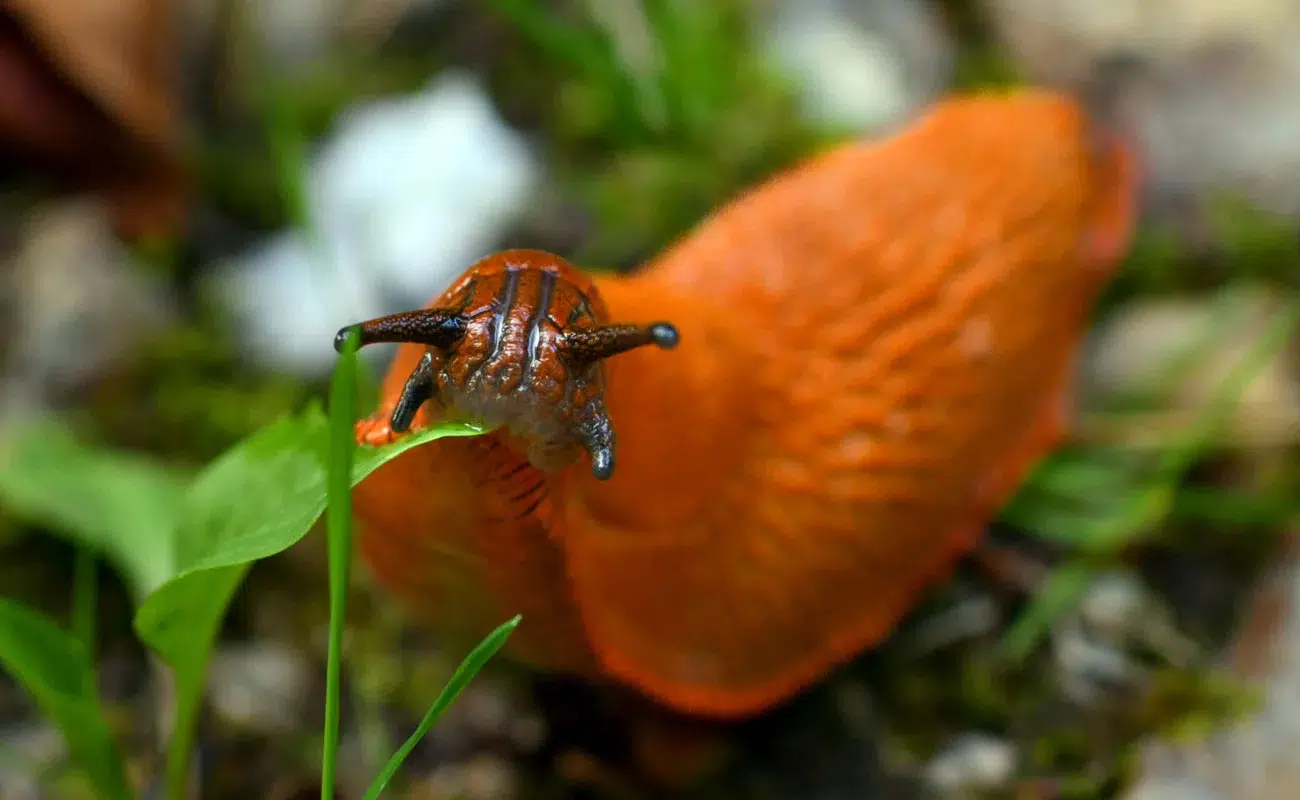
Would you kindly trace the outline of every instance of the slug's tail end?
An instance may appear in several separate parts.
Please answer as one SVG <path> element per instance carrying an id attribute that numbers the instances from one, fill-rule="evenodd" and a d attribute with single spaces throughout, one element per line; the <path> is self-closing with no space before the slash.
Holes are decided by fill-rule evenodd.
<path id="1" fill-rule="evenodd" d="M 1085 258 L 1100 272 L 1107 275 L 1122 261 L 1129 248 L 1137 225 L 1140 185 L 1140 173 L 1137 157 L 1132 147 L 1118 135 L 1110 132 L 1096 134 L 1095 163 L 1095 191 L 1085 241 Z"/>

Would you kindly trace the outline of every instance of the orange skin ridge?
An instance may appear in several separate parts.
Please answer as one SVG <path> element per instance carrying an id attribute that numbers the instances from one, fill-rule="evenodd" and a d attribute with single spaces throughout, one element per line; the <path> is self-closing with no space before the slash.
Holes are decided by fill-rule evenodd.
<path id="1" fill-rule="evenodd" d="M 1072 97 L 1026 88 L 943 99 L 890 138 L 845 144 L 776 176 L 724 206 L 642 270 L 627 276 L 586 277 L 557 257 L 535 251 L 506 251 L 469 268 L 467 278 L 517 264 L 532 274 L 518 308 L 536 300 L 536 274 L 552 272 L 558 284 L 582 290 L 600 307 L 591 323 L 669 320 L 681 336 L 675 348 L 638 347 L 604 360 L 597 384 L 617 436 L 617 467 L 602 481 L 579 447 L 541 472 L 525 458 L 537 439 L 522 428 L 432 441 L 385 464 L 354 490 L 362 553 L 376 578 L 415 612 L 449 632 L 476 637 L 517 612 L 524 617 L 507 650 L 537 667 L 625 685 L 680 713 L 721 719 L 747 717 L 779 704 L 886 636 L 931 586 L 947 577 L 1030 470 L 1065 434 L 1074 360 L 1093 305 L 1127 249 L 1134 225 L 1137 179 L 1130 151 L 1101 134 Z M 377 445 L 398 436 L 389 423 L 409 375 L 432 346 L 408 342 L 399 346 L 375 413 L 357 424 L 358 442 Z M 448 414 L 474 414 L 430 401 L 413 414 L 412 430 Z M 519 418 L 536 422 L 552 405 L 544 400 Z M 563 343 L 563 313 L 557 319 L 548 347 Z M 455 286 L 428 307 L 444 308 Z"/>

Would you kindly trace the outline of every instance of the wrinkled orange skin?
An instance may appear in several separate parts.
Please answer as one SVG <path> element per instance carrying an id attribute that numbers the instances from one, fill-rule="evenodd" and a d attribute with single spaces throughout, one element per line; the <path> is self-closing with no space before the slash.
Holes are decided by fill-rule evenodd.
<path id="1" fill-rule="evenodd" d="M 959 96 L 940 103 L 891 138 L 842 146 L 771 180 L 725 206 L 636 275 L 596 279 L 612 320 L 671 319 L 682 335 L 676 351 L 643 348 L 608 360 L 606 397 L 618 438 L 618 466 L 611 481 L 595 481 L 584 458 L 549 478 L 547 511 L 511 526 L 483 522 L 496 500 L 474 489 L 486 457 L 520 459 L 518 442 L 489 449 L 489 437 L 444 439 L 410 451 L 377 471 L 355 491 L 364 555 L 379 580 L 439 624 L 477 636 L 516 612 L 524 618 L 511 644 L 517 656 L 538 666 L 626 684 L 680 712 L 722 718 L 751 715 L 781 702 L 888 634 L 930 586 L 947 576 L 1031 468 L 1063 436 L 1074 356 L 1094 301 L 1125 250 L 1131 234 L 1136 178 L 1127 150 L 1100 138 L 1075 101 L 1055 93 L 1024 89 L 1007 94 Z M 382 406 L 358 427 L 361 439 L 384 438 L 388 413 L 422 348 L 404 344 L 386 379 Z"/>

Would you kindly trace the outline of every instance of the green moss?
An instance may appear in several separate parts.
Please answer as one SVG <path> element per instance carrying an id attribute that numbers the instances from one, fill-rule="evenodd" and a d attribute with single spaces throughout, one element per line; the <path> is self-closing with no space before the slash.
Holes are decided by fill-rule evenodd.
<path id="1" fill-rule="evenodd" d="M 1182 740 L 1199 736 L 1253 709 L 1258 699 L 1250 688 L 1199 664 L 1183 669 L 1161 664 L 1155 654 L 1133 653 L 1136 663 L 1151 663 L 1149 679 L 1128 693 L 1121 692 L 1083 704 L 1071 700 L 1060 681 L 1061 671 L 1049 647 L 1040 644 L 1023 662 L 1008 662 L 998 644 L 998 632 L 917 656 L 912 650 L 908 633 L 921 621 L 953 603 L 954 591 L 942 587 L 906 620 L 898 633 L 878 650 L 863 656 L 845 679 L 859 681 L 871 688 L 886 724 L 887 750 L 894 768 L 916 771 L 960 733 L 980 731 L 1010 739 L 1021 749 L 1015 784 L 1010 790 L 986 796 L 1011 800 L 1037 782 L 1053 787 L 1054 796 L 1094 800 L 1111 797 L 1129 782 L 1139 762 L 1139 746 L 1154 734 Z M 1206 653 L 1216 651 L 1227 631 L 1198 631 Z M 1252 571 L 1258 572 L 1265 555 L 1257 552 Z"/>
<path id="2" fill-rule="evenodd" d="M 1196 741 L 1227 723 L 1259 709 L 1261 700 L 1258 691 L 1240 681 L 1216 674 L 1208 670 L 1191 672 L 1165 669 L 1157 674 L 1152 691 L 1146 695 L 1135 711 L 1135 725 L 1140 729 L 1150 730 L 1174 741 Z"/>
<path id="3" fill-rule="evenodd" d="M 513 76 L 527 70 L 526 96 L 503 89 L 506 104 L 537 120 L 551 149 L 547 156 L 555 168 L 558 192 L 591 215 L 591 234 L 572 255 L 582 263 L 629 264 L 647 257 L 691 227 L 731 196 L 836 137 L 802 122 L 791 89 L 753 46 L 746 5 L 732 0 L 716 3 L 648 2 L 641 4 L 650 57 L 629 66 L 618 55 L 639 46 L 623 26 L 609 31 L 577 7 L 566 5 L 567 27 L 562 31 L 532 3 L 524 0 L 497 0 L 493 5 L 517 24 L 526 37 L 497 70 Z"/>
<path id="4" fill-rule="evenodd" d="M 1113 286 L 1108 293 L 1106 307 L 1140 295 L 1212 290 L 1231 283 L 1255 281 L 1300 288 L 1300 233 L 1293 221 L 1260 209 L 1227 192 L 1210 193 L 1180 217 L 1163 217 L 1143 221 Z"/>
<path id="5" fill-rule="evenodd" d="M 952 87 L 957 90 L 972 90 L 1002 88 L 1021 85 L 1026 79 L 1012 59 L 999 49 L 989 46 L 980 46 L 960 49 L 954 71 Z"/>
<path id="6" fill-rule="evenodd" d="M 232 345 L 209 318 L 200 317 L 166 330 L 145 345 L 131 368 L 99 386 L 90 399 L 87 414 L 106 440 L 198 463 L 206 461 L 241 439 L 301 405 L 311 394 L 313 387 L 296 378 L 251 370 L 238 364 Z"/>
<path id="7" fill-rule="evenodd" d="M 1208 222 L 1215 239 L 1222 242 L 1221 259 L 1230 266 L 1235 277 L 1280 282 L 1300 287 L 1300 234 L 1293 220 L 1261 210 L 1238 198 L 1225 195 L 1210 199 L 1207 209 Z"/>

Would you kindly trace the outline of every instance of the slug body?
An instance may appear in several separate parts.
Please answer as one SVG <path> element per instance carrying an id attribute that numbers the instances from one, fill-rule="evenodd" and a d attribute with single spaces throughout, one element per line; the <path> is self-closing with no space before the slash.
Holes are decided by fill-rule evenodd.
<path id="1" fill-rule="evenodd" d="M 754 714 L 783 701 L 889 633 L 929 586 L 946 576 L 1030 469 L 1064 434 L 1073 359 L 1093 302 L 1128 245 L 1136 186 L 1128 151 L 1101 138 L 1073 100 L 1047 91 L 1023 91 L 947 99 L 889 139 L 847 144 L 776 177 L 725 206 L 639 273 L 588 281 L 553 256 L 513 250 L 480 263 L 430 307 L 479 314 L 510 263 L 528 260 L 527 276 L 552 268 L 589 301 L 591 320 L 574 318 L 575 294 L 546 316 L 539 342 L 558 358 L 532 377 L 485 362 L 481 385 L 425 343 L 403 343 L 386 379 L 382 405 L 357 427 L 361 442 L 386 442 L 420 363 L 434 360 L 442 402 L 421 403 L 414 427 L 451 414 L 482 415 L 510 425 L 490 436 L 438 439 L 386 464 L 355 489 L 363 553 L 378 579 L 441 626 L 476 636 L 511 614 L 525 615 L 510 648 L 538 666 L 626 684 L 678 711 L 722 718 Z M 647 327 L 617 326 L 639 343 L 679 344 L 675 349 L 629 346 L 599 363 L 600 374 L 575 371 L 560 358 L 566 333 L 641 319 L 671 319 L 674 335 L 659 342 Z M 595 396 L 617 435 L 618 466 L 602 477 L 583 413 Z M 505 346 L 526 352 L 535 298 L 507 316 Z M 532 276 L 517 283 L 537 299 Z"/>

